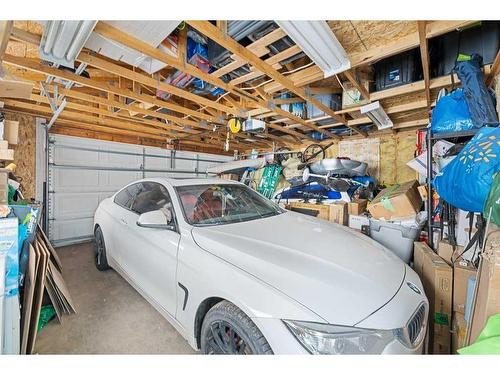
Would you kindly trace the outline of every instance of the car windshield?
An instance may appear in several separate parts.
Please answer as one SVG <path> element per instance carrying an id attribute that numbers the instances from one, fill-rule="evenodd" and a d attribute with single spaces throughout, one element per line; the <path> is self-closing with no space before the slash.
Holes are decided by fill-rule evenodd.
<path id="1" fill-rule="evenodd" d="M 219 225 L 252 220 L 277 215 L 284 212 L 280 207 L 244 185 L 228 184 L 215 184 L 213 185 L 202 185 L 180 186 L 176 188 L 186 220 L 189 224 L 197 226 L 206 225 Z"/>

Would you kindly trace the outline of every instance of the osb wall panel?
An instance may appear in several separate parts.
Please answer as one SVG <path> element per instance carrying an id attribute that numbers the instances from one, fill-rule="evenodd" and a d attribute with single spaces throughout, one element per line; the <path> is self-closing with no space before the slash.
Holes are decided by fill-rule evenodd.
<path id="1" fill-rule="evenodd" d="M 415 145 L 416 141 L 416 132 L 404 132 L 394 136 L 383 136 L 379 137 L 380 141 L 379 183 L 389 185 L 396 183 L 400 183 L 415 179 L 415 172 L 405 164 L 410 160 L 414 158 Z M 326 157 L 331 158 L 340 156 L 338 144 L 335 144 L 328 149 L 326 153 Z"/>
<path id="2" fill-rule="evenodd" d="M 27 199 L 35 198 L 35 177 L 36 137 L 36 130 L 35 117 L 30 115 L 13 113 L 5 113 L 5 118 L 8 120 L 19 121 L 19 141 L 17 146 L 14 146 L 14 162 L 17 166 L 16 175 L 21 182 L 23 195 Z"/>

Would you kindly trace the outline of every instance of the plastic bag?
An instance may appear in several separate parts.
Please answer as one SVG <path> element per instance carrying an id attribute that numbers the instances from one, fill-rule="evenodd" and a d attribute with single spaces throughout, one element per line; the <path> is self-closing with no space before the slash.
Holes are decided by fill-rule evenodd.
<path id="1" fill-rule="evenodd" d="M 490 317 L 489 318 L 484 328 L 476 340 L 472 345 L 459 349 L 458 350 L 458 354 L 500 354 L 500 314 L 497 314 Z"/>
<path id="2" fill-rule="evenodd" d="M 455 207 L 470 212 L 482 212 L 484 207 L 485 202 L 493 182 L 493 176 L 500 171 L 500 128 L 495 128 L 483 127 L 478 132 L 463 149 L 454 160 L 449 163 L 435 178 L 433 183 L 440 197 Z"/>
<path id="3" fill-rule="evenodd" d="M 491 212 L 491 222 L 500 227 L 500 173 L 497 173 L 494 178 L 494 180 L 487 198 L 483 212 L 483 216 L 487 219 L 489 218 Z"/>
<path id="4" fill-rule="evenodd" d="M 438 101 L 432 112 L 431 132 L 435 133 L 440 133 L 462 131 L 474 129 L 474 125 L 465 99 L 463 90 L 461 88 L 453 91 L 449 94 L 442 97 Z"/>

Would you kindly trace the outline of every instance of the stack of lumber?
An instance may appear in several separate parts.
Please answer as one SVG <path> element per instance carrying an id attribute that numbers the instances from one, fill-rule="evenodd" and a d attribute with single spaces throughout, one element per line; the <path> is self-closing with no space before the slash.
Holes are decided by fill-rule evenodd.
<path id="1" fill-rule="evenodd" d="M 61 262 L 57 254 L 40 227 L 38 228 L 35 238 L 29 249 L 28 267 L 27 267 L 24 285 L 24 295 L 21 316 L 21 354 L 29 354 L 33 353 L 37 333 L 37 329 L 45 290 L 55 310 L 60 323 L 64 314 L 72 314 L 76 312 L 67 287 L 61 274 L 62 268 Z"/>

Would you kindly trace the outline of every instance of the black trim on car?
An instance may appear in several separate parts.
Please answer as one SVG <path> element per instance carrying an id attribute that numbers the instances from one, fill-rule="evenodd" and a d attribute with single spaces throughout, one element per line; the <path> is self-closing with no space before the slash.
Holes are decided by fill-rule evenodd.
<path id="1" fill-rule="evenodd" d="M 189 292 L 187 288 L 182 284 L 179 282 L 178 281 L 178 286 L 183 290 L 185 294 L 184 299 L 182 310 L 184 311 L 186 307 L 189 294 Z"/>

